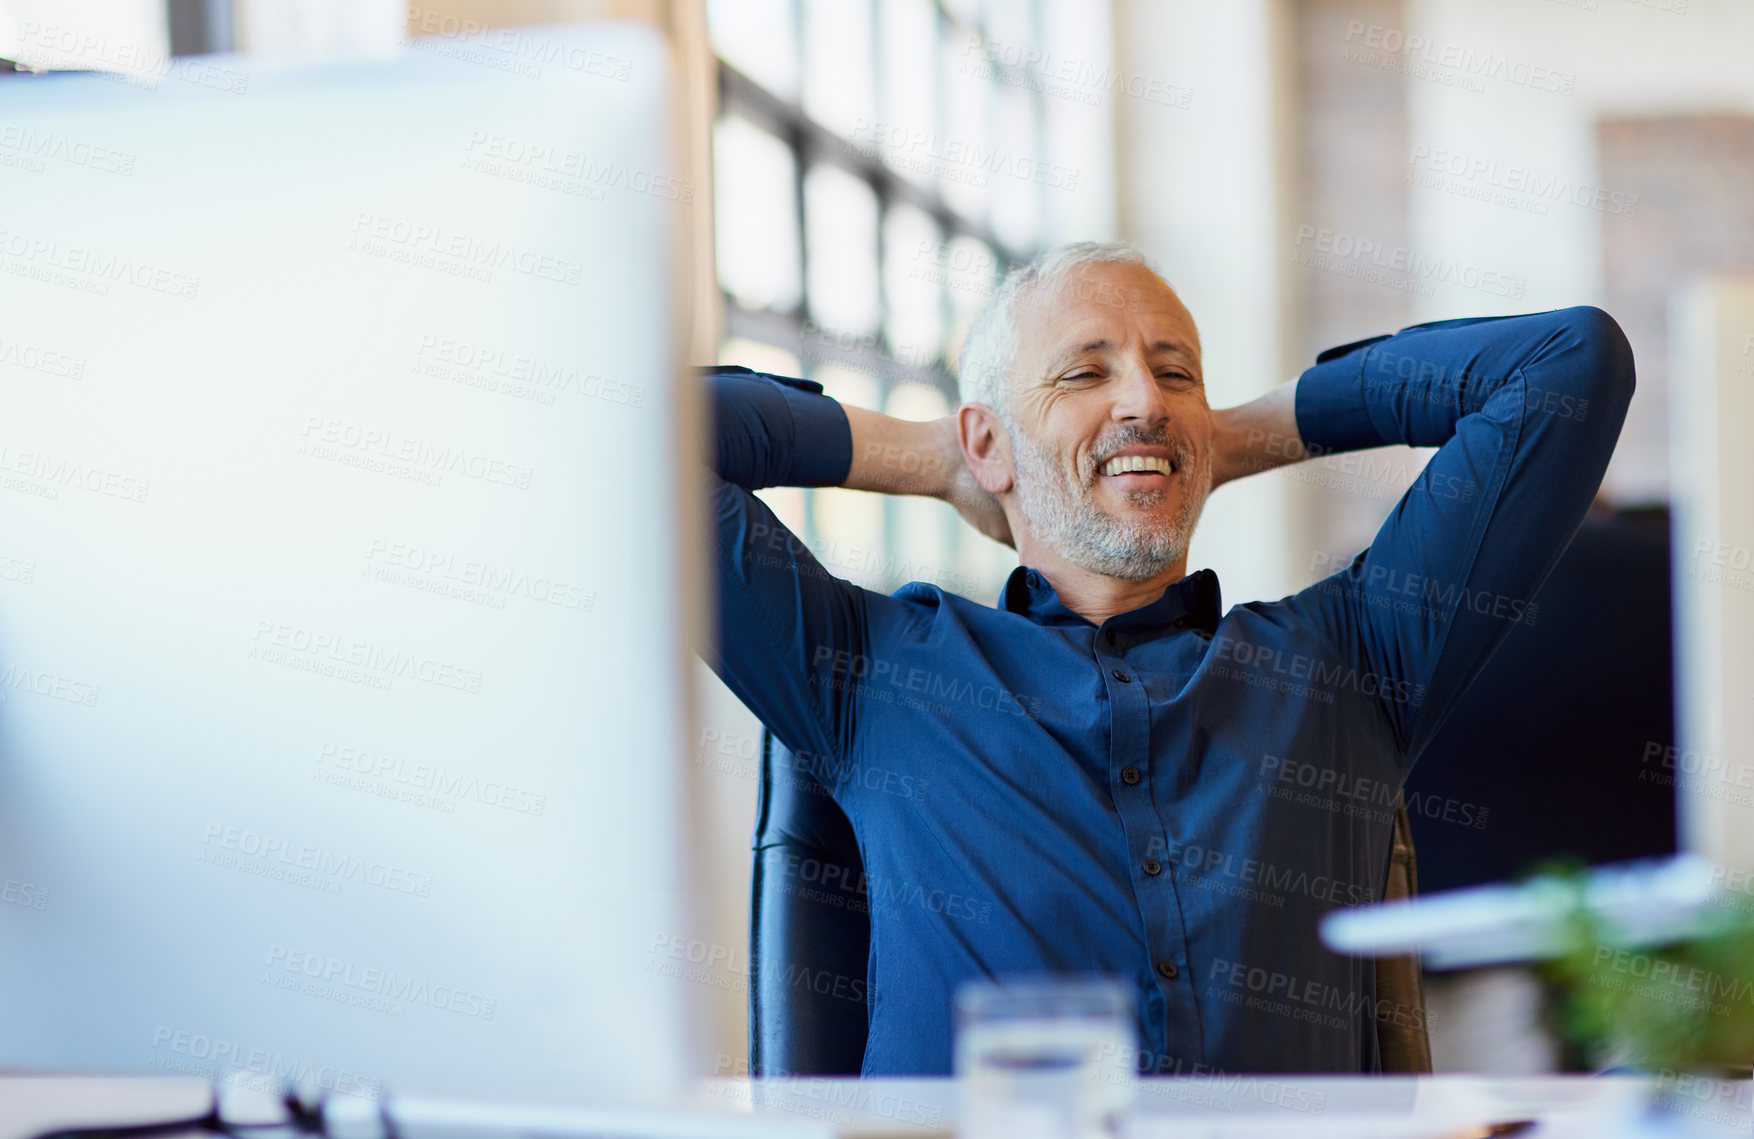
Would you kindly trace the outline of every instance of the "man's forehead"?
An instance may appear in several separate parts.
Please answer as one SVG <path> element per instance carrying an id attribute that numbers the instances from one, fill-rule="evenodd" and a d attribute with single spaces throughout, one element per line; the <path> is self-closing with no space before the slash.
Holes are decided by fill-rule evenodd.
<path id="1" fill-rule="evenodd" d="M 1190 363 L 1198 363 L 1201 354 L 1198 332 L 1191 315 L 1174 292 L 1146 267 L 1122 264 L 1095 266 L 1072 271 L 1059 280 L 1039 285 L 1032 300 L 1039 316 L 1028 323 L 1027 338 L 1036 352 L 1055 359 L 1109 350 L 1143 336 L 1148 353 L 1185 356 Z"/>

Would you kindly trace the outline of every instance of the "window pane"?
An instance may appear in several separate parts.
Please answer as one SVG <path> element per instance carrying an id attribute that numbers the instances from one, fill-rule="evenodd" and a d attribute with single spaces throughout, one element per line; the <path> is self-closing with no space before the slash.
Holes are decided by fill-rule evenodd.
<path id="1" fill-rule="evenodd" d="M 1021 62 L 1027 58 L 1027 53 L 1036 40 L 1032 26 L 1032 4 L 1025 0 L 986 0 L 984 16 L 984 28 L 987 41 L 998 49 L 999 58 Z"/>
<path id="2" fill-rule="evenodd" d="M 987 104 L 989 85 L 986 68 L 969 64 L 979 62 L 975 56 L 964 56 L 967 34 L 947 32 L 940 39 L 940 72 L 943 77 L 944 106 L 943 110 L 944 132 L 938 153 L 943 159 L 933 164 L 945 202 L 971 220 L 985 221 L 988 175 L 980 158 L 993 149 L 988 135 Z"/>
<path id="3" fill-rule="evenodd" d="M 856 335 L 876 333 L 879 321 L 878 209 L 876 196 L 868 184 L 836 167 L 821 164 L 810 169 L 804 184 L 808 251 L 808 307 L 813 320 L 827 328 Z"/>
<path id="4" fill-rule="evenodd" d="M 1001 264 L 993 250 L 983 242 L 967 236 L 959 236 L 950 240 L 945 254 L 946 276 L 951 313 L 946 352 L 946 360 L 957 360 L 969 327 L 997 286 Z"/>
<path id="5" fill-rule="evenodd" d="M 795 160 L 792 152 L 782 141 L 738 116 L 721 117 L 714 130 L 715 242 L 720 283 L 744 308 L 791 310 L 801 299 L 800 258 L 795 191 Z"/>
<path id="6" fill-rule="evenodd" d="M 708 0 L 709 33 L 715 52 L 734 68 L 782 98 L 795 101 L 798 93 L 797 0 Z"/>
<path id="7" fill-rule="evenodd" d="M 847 138 L 869 138 L 876 105 L 875 53 L 872 14 L 869 0 L 805 0 L 803 12 L 804 72 L 803 106 L 807 116 Z"/>
<path id="8" fill-rule="evenodd" d="M 884 285 L 888 308 L 885 330 L 892 353 L 903 362 L 916 367 L 930 367 L 941 355 L 944 325 L 941 279 L 944 271 L 938 263 L 941 247 L 939 226 L 929 215 L 913 206 L 892 207 L 885 220 L 884 247 Z"/>
<path id="9" fill-rule="evenodd" d="M 926 187 L 933 181 L 932 162 L 940 150 L 936 84 L 935 47 L 938 41 L 938 19 L 930 0 L 886 0 L 881 6 L 882 123 L 887 127 L 900 127 L 908 138 L 928 137 L 934 141 L 909 147 L 905 154 L 879 144 L 884 160 L 911 181 Z"/>
<path id="10" fill-rule="evenodd" d="M 977 28 L 980 22 L 981 0 L 945 0 L 944 7 L 957 21 L 972 28 Z"/>
<path id="11" fill-rule="evenodd" d="M 798 356 L 785 349 L 759 341 L 740 338 L 727 338 L 721 345 L 718 362 L 724 364 L 745 366 L 755 371 L 788 377 L 799 377 L 803 376 Z"/>
<path id="12" fill-rule="evenodd" d="M 995 236 L 1014 252 L 1022 253 L 1036 246 L 1040 228 L 1040 194 L 1045 184 L 1059 183 L 1052 192 L 1064 194 L 1065 171 L 1047 162 L 1039 150 L 1031 93 L 1017 87 L 1005 86 L 996 90 L 994 148 L 996 152 L 991 171 L 991 222 Z"/>

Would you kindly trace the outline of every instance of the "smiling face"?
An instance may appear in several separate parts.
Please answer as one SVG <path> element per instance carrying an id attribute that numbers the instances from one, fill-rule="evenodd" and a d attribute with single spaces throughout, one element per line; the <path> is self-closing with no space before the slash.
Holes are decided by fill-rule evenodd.
<path id="1" fill-rule="evenodd" d="M 1138 582 L 1160 574 L 1181 562 L 1211 486 L 1211 415 L 1203 383 L 1199 344 L 1193 320 L 1174 293 L 1145 266 L 1115 262 L 1077 267 L 1060 280 L 1036 284 L 1017 307 L 1019 334 L 1012 363 L 1009 434 L 1016 501 L 1030 537 L 1076 566 L 1112 577 Z"/>

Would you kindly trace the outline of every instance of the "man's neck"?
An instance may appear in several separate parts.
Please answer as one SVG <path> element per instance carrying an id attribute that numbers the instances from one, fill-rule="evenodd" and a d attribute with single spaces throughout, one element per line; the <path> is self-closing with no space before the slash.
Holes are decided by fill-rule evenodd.
<path id="1" fill-rule="evenodd" d="M 1054 588 L 1061 604 L 1097 625 L 1116 615 L 1130 611 L 1157 600 L 1167 587 L 1186 576 L 1187 556 L 1185 552 L 1169 568 L 1149 578 L 1136 581 L 1107 576 L 1073 564 L 1053 550 L 1025 540 L 1019 549 L 1021 563 L 1043 574 Z"/>

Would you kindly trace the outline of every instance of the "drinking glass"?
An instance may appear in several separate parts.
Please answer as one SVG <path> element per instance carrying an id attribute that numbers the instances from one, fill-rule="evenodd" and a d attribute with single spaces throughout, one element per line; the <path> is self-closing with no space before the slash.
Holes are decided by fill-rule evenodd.
<path id="1" fill-rule="evenodd" d="M 1122 1117 L 1131 1102 L 1136 1061 L 1136 998 L 1132 989 L 1114 978 L 1096 975 L 1035 975 L 966 982 L 956 993 L 955 1063 L 959 1098 L 959 1135 L 974 1139 L 1101 1139 L 1118 1134 Z"/>

